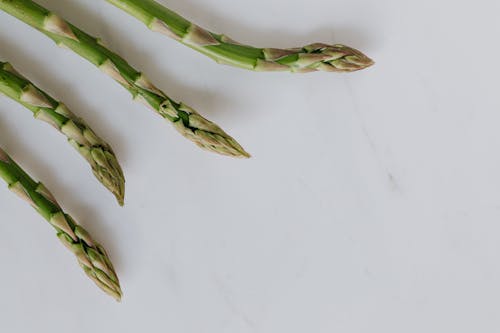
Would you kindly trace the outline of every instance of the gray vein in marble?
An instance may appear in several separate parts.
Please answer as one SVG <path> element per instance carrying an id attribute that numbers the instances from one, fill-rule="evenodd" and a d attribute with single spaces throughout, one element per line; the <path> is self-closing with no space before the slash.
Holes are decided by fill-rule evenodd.
<path id="1" fill-rule="evenodd" d="M 233 293 L 230 289 L 226 282 L 224 282 L 220 277 L 214 277 L 214 283 L 223 300 L 231 312 L 236 316 L 242 319 L 242 321 L 250 328 L 254 330 L 256 326 L 253 320 L 251 320 L 247 314 L 243 311 L 239 307 L 234 300 L 235 298 Z"/>
<path id="2" fill-rule="evenodd" d="M 370 147 L 379 166 L 385 174 L 388 182 L 392 190 L 399 192 L 401 192 L 401 188 L 396 178 L 393 173 L 387 166 L 385 162 L 381 158 L 375 143 L 368 130 L 363 116 L 361 111 L 353 88 L 348 78 L 344 78 L 344 83 L 351 98 L 352 103 L 355 114 L 359 122 L 362 131 Z"/>

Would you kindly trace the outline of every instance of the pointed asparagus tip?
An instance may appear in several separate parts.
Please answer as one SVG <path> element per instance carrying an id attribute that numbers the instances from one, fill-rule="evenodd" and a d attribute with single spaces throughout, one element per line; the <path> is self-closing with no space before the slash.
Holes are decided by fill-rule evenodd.
<path id="1" fill-rule="evenodd" d="M 362 53 L 358 51 L 356 51 L 360 53 L 352 56 L 348 56 L 344 59 L 351 64 L 356 67 L 354 70 L 360 70 L 373 66 L 375 63 L 372 59 Z"/>
<path id="2" fill-rule="evenodd" d="M 185 137 L 193 142 L 201 148 L 221 155 L 244 158 L 249 158 L 250 156 L 238 142 L 217 125 L 202 116 L 193 109 L 182 103 L 175 111 L 181 116 L 179 120 L 173 123 L 174 127 Z"/>
<path id="3" fill-rule="evenodd" d="M 109 169 L 103 171 L 107 171 L 103 173 L 101 168 L 100 173 L 95 172 L 95 173 L 102 184 L 113 194 L 117 201 L 120 206 L 124 207 L 125 187 L 125 182 L 122 171 L 117 171 L 113 174 L 109 173 Z"/>
<path id="4" fill-rule="evenodd" d="M 321 50 L 321 53 L 332 57 L 332 59 L 326 59 L 323 64 L 318 67 L 319 70 L 339 72 L 351 72 L 364 69 L 374 65 L 374 61 L 359 50 L 340 44 L 336 44 L 336 45 L 325 47 Z"/>
<path id="5" fill-rule="evenodd" d="M 283 49 L 274 49 L 272 48 L 264 49 L 265 60 L 257 63 L 255 70 L 260 71 L 291 71 L 297 73 L 305 73 L 317 71 L 338 72 L 351 72 L 364 69 L 373 65 L 374 61 L 358 50 L 341 44 L 332 45 L 321 43 L 314 43 L 301 48 Z"/>
<path id="6" fill-rule="evenodd" d="M 99 147 L 91 150 L 91 154 L 92 170 L 95 176 L 115 197 L 120 206 L 124 206 L 125 186 L 125 178 L 121 167 L 118 162 L 116 157 L 113 152 L 109 147 Z"/>
<path id="7" fill-rule="evenodd" d="M 241 156 L 242 158 L 246 158 L 247 159 L 252 158 L 251 154 L 247 153 L 249 152 L 244 151 Z"/>
<path id="8" fill-rule="evenodd" d="M 220 155 L 236 158 L 246 159 L 251 158 L 251 155 L 245 151 L 243 147 L 236 142 L 233 138 L 229 136 L 225 137 L 211 133 L 211 141 L 204 140 L 200 141 L 193 140 L 199 147 L 205 150 L 216 153 Z"/>
<path id="9" fill-rule="evenodd" d="M 248 159 L 252 157 L 251 154 L 250 154 L 246 151 L 245 151 L 243 147 L 241 147 L 238 143 L 238 145 L 240 149 L 238 150 L 240 154 L 241 155 L 233 156 L 235 157 L 244 159 Z"/>
<path id="10" fill-rule="evenodd" d="M 119 193 L 121 194 L 115 194 L 115 196 L 119 205 L 122 207 L 124 206 L 124 193 Z"/>

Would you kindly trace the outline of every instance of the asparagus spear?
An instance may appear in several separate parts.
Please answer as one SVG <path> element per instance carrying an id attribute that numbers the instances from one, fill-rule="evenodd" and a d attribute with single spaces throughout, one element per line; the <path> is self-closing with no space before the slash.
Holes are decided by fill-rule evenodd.
<path id="1" fill-rule="evenodd" d="M 0 0 L 0 9 L 32 26 L 49 37 L 60 46 L 70 49 L 92 63 L 119 83 L 131 93 L 134 99 L 151 108 L 164 118 L 170 121 L 179 132 L 202 148 L 221 154 L 237 157 L 249 157 L 248 153 L 231 137 L 222 130 L 219 126 L 204 118 L 194 110 L 183 103 L 177 103 L 157 88 L 140 72 L 135 69 L 122 58 L 101 44 L 99 40 L 91 36 L 40 5 L 30 0 Z"/>
<path id="2" fill-rule="evenodd" d="M 298 48 L 283 49 L 269 48 L 259 48 L 241 44 L 224 35 L 214 33 L 206 30 L 187 20 L 171 10 L 152 0 L 105 0 L 134 16 L 145 24 L 151 30 L 162 33 L 208 56 L 217 62 L 256 71 L 279 71 L 304 72 L 318 71 L 339 72 L 349 72 L 363 69 L 372 65 L 373 61 L 359 51 L 344 45 L 338 44 L 332 45 L 317 43 Z"/>
<path id="3" fill-rule="evenodd" d="M 67 107 L 39 89 L 31 82 L 18 73 L 9 63 L 0 62 L 0 92 L 18 102 L 34 113 L 35 118 L 49 123 L 67 137 L 70 144 L 87 160 L 91 167 L 94 174 L 99 181 L 114 194 L 120 205 L 123 205 L 124 199 L 124 192 L 125 182 L 122 170 L 112 149 L 107 143 L 96 135 L 93 131 L 82 119 L 75 116 Z"/>
<path id="4" fill-rule="evenodd" d="M 54 197 L 44 185 L 35 181 L 12 160 L 2 148 L 0 148 L 0 177 L 3 178 L 8 185 L 9 189 L 26 201 L 56 229 L 58 237 L 61 241 L 77 258 L 78 262 L 90 279 L 91 279 L 105 292 L 119 301 L 122 295 L 119 281 L 112 264 L 106 252 L 102 246 L 94 242 L 86 230 L 80 226 L 67 214 L 63 211 L 57 202 Z"/>

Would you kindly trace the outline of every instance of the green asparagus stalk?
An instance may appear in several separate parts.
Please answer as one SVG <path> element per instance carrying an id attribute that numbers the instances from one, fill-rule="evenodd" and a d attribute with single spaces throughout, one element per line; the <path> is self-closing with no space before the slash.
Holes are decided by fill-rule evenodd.
<path id="1" fill-rule="evenodd" d="M 89 163 L 95 176 L 110 192 L 114 194 L 120 205 L 123 205 L 125 182 L 122 170 L 112 149 L 106 142 L 97 136 L 94 132 L 82 119 L 75 116 L 63 103 L 59 102 L 38 88 L 31 82 L 21 75 L 8 63 L 0 62 L 0 92 L 11 98 L 24 106 L 32 112 L 35 118 L 49 123 L 67 137 L 69 142 Z"/>
<path id="2" fill-rule="evenodd" d="M 140 72 L 135 69 L 117 54 L 107 48 L 97 39 L 91 36 L 40 5 L 30 0 L 0 0 L 0 9 L 32 26 L 49 37 L 60 46 L 70 49 L 92 63 L 119 83 L 131 93 L 134 99 L 151 108 L 164 118 L 170 121 L 179 132 L 202 148 L 221 154 L 237 157 L 249 157 L 248 153 L 230 136 L 223 131 L 219 126 L 204 118 L 194 110 L 183 103 L 177 103 L 157 88 Z"/>
<path id="3" fill-rule="evenodd" d="M 78 262 L 90 279 L 91 279 L 105 292 L 119 301 L 122 295 L 119 281 L 112 264 L 104 248 L 93 240 L 87 231 L 76 223 L 70 216 L 63 211 L 57 202 L 54 197 L 44 185 L 35 181 L 12 160 L 2 148 L 0 148 L 0 178 L 4 179 L 8 185 L 9 189 L 26 201 L 56 229 L 58 238 L 77 258 Z"/>
<path id="4" fill-rule="evenodd" d="M 267 48 L 259 48 L 240 44 L 225 35 L 214 33 L 206 30 L 187 20 L 171 10 L 152 0 L 105 0 L 134 16 L 145 24 L 151 30 L 162 33 L 208 56 L 217 62 L 256 71 L 287 71 L 299 73 L 317 71 L 340 72 L 352 72 L 371 66 L 374 62 L 358 50 L 339 44 L 331 45 L 320 43 L 311 44 L 304 47 L 287 49 Z"/>

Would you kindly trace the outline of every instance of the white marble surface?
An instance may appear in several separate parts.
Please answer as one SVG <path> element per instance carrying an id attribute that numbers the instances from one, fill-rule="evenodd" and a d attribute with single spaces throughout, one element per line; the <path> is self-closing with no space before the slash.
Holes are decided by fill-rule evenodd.
<path id="1" fill-rule="evenodd" d="M 303 75 L 253 73 L 221 66 L 175 42 L 149 32 L 138 22 L 103 1 L 70 0 L 39 0 L 104 40 L 173 96 L 188 103 L 232 133 L 255 156 L 250 160 L 233 160 L 202 152 L 178 135 L 168 124 L 130 99 L 127 93 L 89 64 L 69 52 L 56 48 L 47 38 L 5 14 L 0 14 L 0 59 L 8 60 L 50 93 L 62 98 L 113 145 L 127 174 L 127 207 L 118 209 L 111 196 L 93 178 L 87 166 L 58 133 L 10 100 L 0 98 L 0 142 L 26 169 L 49 186 L 67 209 L 109 249 L 126 293 L 121 305 L 102 295 L 83 274 L 70 254 L 60 245 L 52 229 L 22 202 L 0 186 L 1 219 L 0 332 L 138 332 L 217 333 L 230 332 L 345 333 L 498 332 L 500 328 L 500 84 L 499 1 L 310 0 L 306 1 L 268 0 L 161 0 L 201 25 L 248 43 L 286 47 L 315 41 L 342 42 L 363 49 L 378 62 L 374 68 L 350 75 L 322 73 Z"/>

